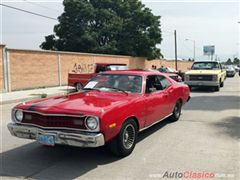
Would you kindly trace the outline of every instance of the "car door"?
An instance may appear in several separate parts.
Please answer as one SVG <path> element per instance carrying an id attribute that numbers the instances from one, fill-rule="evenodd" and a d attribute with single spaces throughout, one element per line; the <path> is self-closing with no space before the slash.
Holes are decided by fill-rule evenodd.
<path id="1" fill-rule="evenodd" d="M 159 75 L 158 78 L 162 87 L 162 93 L 164 94 L 163 98 L 164 97 L 163 101 L 164 101 L 163 106 L 164 114 L 163 112 L 164 117 L 168 116 L 169 115 L 173 112 L 173 109 L 175 105 L 176 101 L 174 92 L 174 88 L 172 84 L 166 77 Z"/>
<path id="2" fill-rule="evenodd" d="M 165 105 L 164 105 L 166 97 L 165 98 L 165 93 L 166 92 L 162 91 L 162 87 L 158 77 L 157 75 L 148 75 L 146 81 L 146 90 L 145 94 L 146 110 L 146 120 L 145 127 L 146 127 L 164 118 L 165 114 L 164 109 Z"/>

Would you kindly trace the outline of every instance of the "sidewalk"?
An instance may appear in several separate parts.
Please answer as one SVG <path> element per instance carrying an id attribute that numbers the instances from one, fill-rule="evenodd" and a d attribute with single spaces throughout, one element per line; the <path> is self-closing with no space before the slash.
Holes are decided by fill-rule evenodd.
<path id="1" fill-rule="evenodd" d="M 39 98 L 47 96 L 47 97 L 52 96 L 65 94 L 70 91 L 73 90 L 73 87 L 63 86 L 58 87 L 44 88 L 39 89 L 35 89 L 27 90 L 17 91 L 6 93 L 1 93 L 1 98 L 0 96 L 1 104 L 6 104 L 18 102 L 21 102 L 34 99 L 39 99 Z"/>

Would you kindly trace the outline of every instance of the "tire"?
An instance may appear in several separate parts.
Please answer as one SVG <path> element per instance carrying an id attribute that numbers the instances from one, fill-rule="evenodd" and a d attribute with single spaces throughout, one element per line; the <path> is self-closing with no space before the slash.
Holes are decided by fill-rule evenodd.
<path id="1" fill-rule="evenodd" d="M 219 91 L 220 90 L 220 86 L 215 86 L 214 89 L 214 91 Z"/>
<path id="2" fill-rule="evenodd" d="M 190 86 L 189 85 L 189 90 L 192 91 L 192 87 Z"/>
<path id="3" fill-rule="evenodd" d="M 170 121 L 174 122 L 178 121 L 181 115 L 182 104 L 181 100 L 178 100 L 174 108 L 172 115 L 169 117 Z"/>
<path id="4" fill-rule="evenodd" d="M 220 84 L 220 87 L 224 87 L 224 81 L 223 80 Z"/>
<path id="5" fill-rule="evenodd" d="M 78 91 L 82 90 L 83 87 L 81 83 L 76 83 L 75 86 L 76 91 Z"/>
<path id="6" fill-rule="evenodd" d="M 125 157 L 131 154 L 135 146 L 137 138 L 137 126 L 136 122 L 132 119 L 130 119 L 125 122 L 124 123 L 118 135 L 111 141 L 109 145 L 111 152 L 115 155 L 119 157 Z"/>

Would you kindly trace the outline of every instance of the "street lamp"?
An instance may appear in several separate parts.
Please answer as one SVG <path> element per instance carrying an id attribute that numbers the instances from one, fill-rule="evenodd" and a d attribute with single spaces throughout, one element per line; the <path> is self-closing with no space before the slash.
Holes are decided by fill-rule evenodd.
<path id="1" fill-rule="evenodd" d="M 192 41 L 193 43 L 193 58 L 195 62 L 195 51 L 196 49 L 195 44 L 195 40 L 189 39 L 184 39 L 187 41 Z"/>

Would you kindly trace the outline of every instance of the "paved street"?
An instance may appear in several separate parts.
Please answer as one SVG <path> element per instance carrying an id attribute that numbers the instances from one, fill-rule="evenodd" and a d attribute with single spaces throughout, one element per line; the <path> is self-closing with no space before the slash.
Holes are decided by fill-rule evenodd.
<path id="1" fill-rule="evenodd" d="M 18 138 L 11 136 L 7 129 L 7 124 L 10 120 L 10 116 L 11 108 L 16 104 L 7 104 L 2 106 L 1 139 L 2 144 L 1 151 L 2 165 L 0 174 L 4 179 L 15 178 L 52 179 L 71 179 L 75 178 L 84 179 L 160 179 L 165 172 L 183 172 L 187 171 L 198 172 L 208 172 L 215 173 L 216 179 L 223 179 L 240 180 L 240 174 L 240 88 L 240 78 L 237 74 L 234 78 L 228 78 L 225 82 L 225 86 L 218 92 L 214 92 L 206 90 L 196 90 L 191 93 L 192 98 L 189 103 L 185 106 L 180 120 L 175 123 L 171 123 L 164 121 L 139 134 L 139 141 L 131 155 L 123 159 L 119 159 L 115 157 L 104 147 L 93 149 L 85 149 L 59 146 L 55 147 L 45 147 L 35 142 Z"/>

